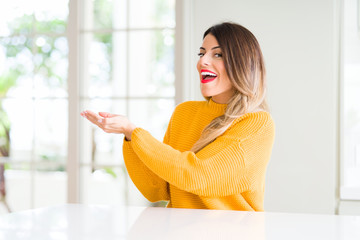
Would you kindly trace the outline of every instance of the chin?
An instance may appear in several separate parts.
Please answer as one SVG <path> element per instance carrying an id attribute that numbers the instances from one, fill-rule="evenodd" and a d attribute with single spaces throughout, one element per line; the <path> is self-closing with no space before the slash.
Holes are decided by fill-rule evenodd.
<path id="1" fill-rule="evenodd" d="M 201 93 L 203 97 L 207 97 L 208 98 L 212 96 L 213 95 L 211 89 L 209 89 L 205 87 L 202 86 L 200 90 L 201 90 Z"/>
<path id="2" fill-rule="evenodd" d="M 205 98 L 211 98 L 211 95 L 210 95 L 206 93 L 203 93 L 202 91 L 202 96 Z"/>

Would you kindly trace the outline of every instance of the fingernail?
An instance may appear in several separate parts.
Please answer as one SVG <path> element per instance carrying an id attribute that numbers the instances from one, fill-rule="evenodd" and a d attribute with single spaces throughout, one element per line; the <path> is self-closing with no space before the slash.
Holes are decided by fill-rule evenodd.
<path id="1" fill-rule="evenodd" d="M 98 119 L 98 122 L 101 123 L 102 123 L 102 119 Z"/>

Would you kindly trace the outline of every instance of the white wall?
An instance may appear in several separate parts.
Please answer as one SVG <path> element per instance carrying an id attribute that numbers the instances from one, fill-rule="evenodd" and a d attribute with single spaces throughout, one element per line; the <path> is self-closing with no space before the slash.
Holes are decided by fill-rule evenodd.
<path id="1" fill-rule="evenodd" d="M 265 211 L 327 213 L 335 213 L 337 208 L 338 182 L 338 75 L 338 38 L 338 19 L 339 5 L 338 0 L 306 0 L 300 1 L 270 0 L 195 0 L 193 1 L 183 1 L 192 6 L 185 12 L 185 17 L 191 20 L 191 27 L 184 25 L 191 33 L 190 49 L 184 53 L 193 55 L 189 64 L 184 65 L 186 72 L 191 67 L 192 82 L 197 80 L 195 65 L 197 59 L 196 54 L 200 46 L 203 32 L 211 25 L 223 21 L 233 21 L 241 24 L 254 33 L 261 44 L 266 63 L 268 76 L 268 98 L 271 108 L 271 112 L 276 124 L 276 135 L 272 158 L 268 168 L 265 201 Z M 199 91 L 195 98 L 202 99 Z"/>

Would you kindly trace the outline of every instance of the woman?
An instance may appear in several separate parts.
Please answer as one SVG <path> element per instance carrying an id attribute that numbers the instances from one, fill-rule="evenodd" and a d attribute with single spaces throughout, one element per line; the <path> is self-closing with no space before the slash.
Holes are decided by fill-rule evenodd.
<path id="1" fill-rule="evenodd" d="M 267 109 L 265 98 L 265 69 L 261 49 L 256 39 L 250 31 L 237 24 L 226 22 L 211 27 L 204 33 L 202 45 L 200 49 L 197 67 L 201 84 L 201 92 L 207 101 L 192 101 L 183 103 L 177 106 L 171 118 L 162 144 L 143 129 L 138 128 L 123 116 L 101 112 L 96 114 L 88 110 L 80 114 L 85 117 L 108 133 L 120 133 L 125 135 L 123 146 L 124 160 L 131 179 L 143 195 L 150 201 L 154 202 L 162 200 L 169 201 L 168 207 L 183 208 L 222 209 L 253 211 L 263 211 L 264 187 L 267 164 L 270 158 L 274 137 L 274 123 Z"/>

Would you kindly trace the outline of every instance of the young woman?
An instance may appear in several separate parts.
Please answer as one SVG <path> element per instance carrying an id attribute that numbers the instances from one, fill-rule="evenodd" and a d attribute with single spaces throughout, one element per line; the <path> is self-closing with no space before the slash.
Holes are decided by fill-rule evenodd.
<path id="1" fill-rule="evenodd" d="M 124 116 L 101 112 L 97 114 L 87 110 L 80 114 L 107 132 L 124 134 L 123 153 L 127 170 L 133 182 L 144 196 L 150 201 L 154 202 L 162 200 L 168 201 L 168 207 L 182 208 L 223 209 L 255 211 L 263 211 L 265 177 L 267 165 L 270 158 L 274 139 L 274 123 L 267 109 L 265 98 L 266 87 L 264 62 L 260 46 L 252 33 L 242 26 L 234 23 L 225 22 L 209 28 L 204 34 L 197 67 L 202 94 L 207 101 L 193 101 L 185 102 L 177 106 L 170 120 L 163 142 L 159 142 L 147 131 L 134 125 Z"/>

